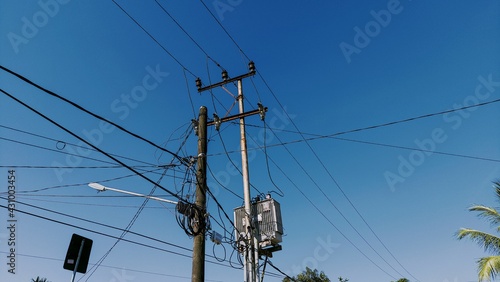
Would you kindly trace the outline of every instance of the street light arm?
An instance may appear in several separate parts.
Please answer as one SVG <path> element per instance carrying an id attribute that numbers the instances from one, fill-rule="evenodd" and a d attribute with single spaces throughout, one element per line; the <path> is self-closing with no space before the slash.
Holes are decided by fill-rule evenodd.
<path id="1" fill-rule="evenodd" d="M 131 195 L 141 197 L 147 198 L 153 200 L 170 203 L 173 204 L 177 204 L 177 202 L 157 197 L 151 196 L 146 195 L 128 191 L 118 189 L 104 186 L 104 185 L 97 183 L 93 182 L 88 184 L 88 186 L 99 191 L 104 191 L 108 190 L 117 192 Z"/>

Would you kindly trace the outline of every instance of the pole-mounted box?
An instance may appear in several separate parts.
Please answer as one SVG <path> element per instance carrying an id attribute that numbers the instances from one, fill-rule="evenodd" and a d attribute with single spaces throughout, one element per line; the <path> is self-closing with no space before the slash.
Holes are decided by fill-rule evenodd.
<path id="1" fill-rule="evenodd" d="M 252 220 L 252 227 L 256 229 L 256 237 L 259 243 L 260 247 L 273 246 L 277 245 L 282 241 L 283 229 L 280 205 L 274 198 L 269 198 L 252 203 L 250 217 Z M 236 231 L 236 238 L 238 238 L 246 233 L 248 225 L 246 221 L 245 210 L 245 206 L 234 209 L 234 215 Z"/>

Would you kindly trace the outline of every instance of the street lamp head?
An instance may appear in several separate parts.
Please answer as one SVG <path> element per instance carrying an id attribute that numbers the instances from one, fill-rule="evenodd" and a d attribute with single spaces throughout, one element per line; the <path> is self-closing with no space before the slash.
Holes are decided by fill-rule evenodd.
<path id="1" fill-rule="evenodd" d="M 88 186 L 99 191 L 105 191 L 106 189 L 106 187 L 105 186 L 98 183 L 92 182 L 93 183 L 89 183 Z"/>

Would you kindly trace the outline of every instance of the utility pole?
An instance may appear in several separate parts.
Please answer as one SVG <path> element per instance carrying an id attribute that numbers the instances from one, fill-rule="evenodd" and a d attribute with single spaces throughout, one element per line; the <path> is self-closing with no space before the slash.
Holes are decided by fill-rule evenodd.
<path id="1" fill-rule="evenodd" d="M 207 162 L 206 158 L 207 150 L 207 108 L 203 106 L 200 109 L 197 129 L 198 137 L 198 147 L 197 170 L 196 200 L 195 202 L 196 208 L 200 210 L 195 216 L 194 220 L 197 222 L 198 226 L 197 234 L 194 236 L 193 249 L 192 274 L 192 282 L 204 282 L 205 278 L 204 276 L 205 272 L 205 247 L 206 199 L 206 168 Z"/>
<path id="2" fill-rule="evenodd" d="M 244 118 L 251 115 L 260 114 L 262 119 L 268 109 L 259 104 L 259 109 L 248 112 L 244 112 L 244 98 L 243 93 L 242 80 L 247 77 L 253 76 L 256 72 L 254 63 L 251 61 L 248 65 L 249 69 L 248 73 L 230 79 L 226 70 L 222 71 L 222 77 L 223 81 L 208 86 L 202 87 L 201 79 L 197 78 L 196 83 L 199 93 L 214 88 L 223 86 L 229 83 L 237 82 L 238 94 L 237 98 L 239 105 L 239 114 L 221 118 L 208 123 L 208 125 L 215 125 L 217 130 L 222 122 L 239 119 L 240 131 L 240 142 L 242 158 L 242 167 L 243 183 L 245 210 L 245 224 L 246 230 L 244 230 L 245 236 L 244 256 L 245 262 L 244 268 L 245 270 L 245 282 L 258 282 L 258 274 L 259 258 L 258 254 L 259 248 L 259 243 L 255 235 L 255 227 L 253 221 L 254 214 L 252 214 L 249 175 L 245 123 Z"/>
<path id="3" fill-rule="evenodd" d="M 256 251 L 256 247 L 258 252 L 258 243 L 255 238 L 252 226 L 252 221 L 253 217 L 251 209 L 251 201 L 249 177 L 248 160 L 245 124 L 244 117 L 239 118 L 240 130 L 240 144 L 242 160 L 242 172 L 244 196 L 245 215 L 246 228 L 247 226 L 248 243 L 245 256 L 246 260 L 246 281 L 251 282 L 257 282 L 258 258 L 258 254 Z M 241 79 L 237 81 L 238 93 L 239 112 L 244 114 L 244 104 L 242 84 L 242 80 Z"/>

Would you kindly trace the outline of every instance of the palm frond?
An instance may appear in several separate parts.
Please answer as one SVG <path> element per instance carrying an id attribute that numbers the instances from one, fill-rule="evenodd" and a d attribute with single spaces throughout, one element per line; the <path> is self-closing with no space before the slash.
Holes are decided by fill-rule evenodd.
<path id="1" fill-rule="evenodd" d="M 485 249 L 485 251 L 500 255 L 500 238 L 496 236 L 480 231 L 466 228 L 461 228 L 456 235 L 459 240 L 463 239 L 463 238 L 467 237 L 481 246 Z"/>
<path id="2" fill-rule="evenodd" d="M 478 260 L 478 277 L 479 281 L 487 281 L 494 280 L 495 278 L 498 274 L 500 270 L 500 256 L 491 256 L 489 257 L 485 257 Z"/>
<path id="3" fill-rule="evenodd" d="M 469 208 L 469 211 L 472 211 L 479 212 L 478 216 L 481 217 L 485 218 L 490 221 L 491 225 L 496 225 L 500 223 L 500 213 L 494 208 L 481 205 L 477 205 Z"/>
<path id="4" fill-rule="evenodd" d="M 500 180 L 495 181 L 493 182 L 493 186 L 495 190 L 496 195 L 498 200 L 500 201 Z"/>

